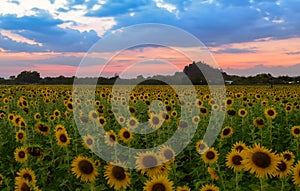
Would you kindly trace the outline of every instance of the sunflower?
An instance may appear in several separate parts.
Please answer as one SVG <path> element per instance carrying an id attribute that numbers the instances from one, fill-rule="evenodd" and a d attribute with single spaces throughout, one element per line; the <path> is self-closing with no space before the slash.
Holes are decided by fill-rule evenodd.
<path id="1" fill-rule="evenodd" d="M 287 113 L 292 111 L 292 105 L 286 105 L 285 108 L 285 110 Z"/>
<path id="2" fill-rule="evenodd" d="M 230 109 L 227 109 L 227 115 L 231 116 L 235 116 L 236 115 L 236 111 L 232 108 L 228 108 Z"/>
<path id="3" fill-rule="evenodd" d="M 288 162 L 292 164 L 294 163 L 295 159 L 295 155 L 290 151 L 285 151 L 281 153 L 280 156 L 281 156 Z"/>
<path id="4" fill-rule="evenodd" d="M 21 169 L 17 174 L 19 176 L 15 178 L 17 179 L 20 178 L 27 180 L 29 183 L 36 184 L 37 180 L 36 182 L 36 176 L 34 172 L 35 171 L 31 171 L 33 170 L 26 168 Z"/>
<path id="5" fill-rule="evenodd" d="M 70 139 L 66 130 L 59 130 L 61 131 L 57 131 L 55 134 L 57 144 L 62 147 L 67 147 L 70 142 Z"/>
<path id="6" fill-rule="evenodd" d="M 200 117 L 198 116 L 194 116 L 192 117 L 192 121 L 196 126 L 200 121 Z"/>
<path id="7" fill-rule="evenodd" d="M 64 126 L 59 124 L 60 125 L 56 125 L 55 128 L 55 132 L 57 132 L 61 130 L 65 130 L 65 127 Z"/>
<path id="8" fill-rule="evenodd" d="M 111 131 L 106 132 L 105 139 L 105 143 L 110 146 L 113 146 L 117 144 L 117 137 L 114 131 L 113 130 L 109 130 Z"/>
<path id="9" fill-rule="evenodd" d="M 277 113 L 275 109 L 273 108 L 268 108 L 266 109 L 265 109 L 264 113 L 266 117 L 266 118 L 270 119 L 274 119 L 276 117 Z"/>
<path id="10" fill-rule="evenodd" d="M 12 122 L 14 118 L 14 114 L 13 113 L 9 113 L 11 114 L 8 114 L 8 120 Z"/>
<path id="11" fill-rule="evenodd" d="M 293 183 L 299 186 L 300 186 L 300 161 L 298 161 L 298 162 L 293 169 L 293 173 L 292 177 L 293 179 Z"/>
<path id="12" fill-rule="evenodd" d="M 291 130 L 292 135 L 296 138 L 298 138 L 300 135 L 300 126 L 293 126 Z"/>
<path id="13" fill-rule="evenodd" d="M 28 155 L 29 153 L 31 156 L 38 157 L 41 159 L 43 159 L 44 155 L 44 153 L 42 149 L 41 150 L 40 146 L 36 145 L 35 146 L 31 146 L 27 148 Z"/>
<path id="14" fill-rule="evenodd" d="M 280 159 L 279 163 L 277 165 L 277 173 L 276 175 L 280 177 L 278 178 L 282 178 L 281 179 L 287 176 L 291 173 L 291 163 L 290 163 L 281 156 Z"/>
<path id="15" fill-rule="evenodd" d="M 219 177 L 215 170 L 210 167 L 208 167 L 207 170 L 210 175 L 212 179 L 213 180 L 214 180 L 218 181 L 219 179 Z"/>
<path id="16" fill-rule="evenodd" d="M 159 154 L 161 158 L 164 162 L 166 162 L 170 161 L 171 162 L 175 160 L 175 153 L 173 149 L 171 147 L 167 146 L 163 146 L 159 151 Z"/>
<path id="17" fill-rule="evenodd" d="M 224 128 L 223 128 L 221 133 L 221 137 L 222 139 L 231 137 L 231 136 L 233 133 L 233 128 L 229 126 Z"/>
<path id="18" fill-rule="evenodd" d="M 35 126 L 35 130 L 39 133 L 45 136 L 47 136 L 50 132 L 50 127 L 49 126 L 39 122 L 40 123 L 36 123 Z"/>
<path id="19" fill-rule="evenodd" d="M 259 117 L 255 119 L 254 118 L 253 124 L 259 128 L 264 127 L 265 126 L 265 122 L 263 118 Z"/>
<path id="20" fill-rule="evenodd" d="M 201 191 L 219 191 L 220 190 L 219 187 L 216 186 L 212 184 L 205 184 L 207 185 L 203 185 L 200 190 Z"/>
<path id="21" fill-rule="evenodd" d="M 143 188 L 144 191 L 173 191 L 173 182 L 168 180 L 169 179 L 165 176 L 156 176 L 151 179 L 152 180 L 148 180 L 145 182 L 145 186 Z"/>
<path id="22" fill-rule="evenodd" d="M 179 186 L 181 187 L 177 187 L 176 190 L 177 191 L 190 191 L 191 189 L 187 186 Z"/>
<path id="23" fill-rule="evenodd" d="M 205 151 L 206 153 L 206 151 L 209 147 L 208 146 L 203 140 L 199 140 L 196 144 L 196 150 L 199 154 L 203 154 Z"/>
<path id="24" fill-rule="evenodd" d="M 241 171 L 243 169 L 244 165 L 243 166 L 242 162 L 245 157 L 241 154 L 242 153 L 236 150 L 232 150 L 226 157 L 226 166 L 230 168 L 232 168 L 236 171 Z"/>
<path id="25" fill-rule="evenodd" d="M 40 120 L 41 116 L 41 114 L 40 113 L 36 113 L 35 115 L 34 113 L 34 119 L 37 120 L 35 121 Z"/>
<path id="26" fill-rule="evenodd" d="M 218 155 L 219 155 L 217 151 L 213 148 L 210 148 L 206 150 L 205 153 L 201 154 L 201 156 L 205 163 L 211 164 L 215 163 L 218 159 Z"/>
<path id="27" fill-rule="evenodd" d="M 122 128 L 119 132 L 119 134 L 120 140 L 121 140 L 126 143 L 130 142 L 131 141 L 133 137 L 131 132 L 127 129 L 126 128 Z"/>
<path id="28" fill-rule="evenodd" d="M 131 179 L 130 179 L 128 171 L 124 168 L 119 166 L 116 166 L 112 164 L 109 164 L 104 167 L 104 170 L 105 168 L 104 175 L 105 179 L 107 179 L 107 182 L 110 187 L 114 187 L 115 190 L 119 190 L 124 189 L 124 190 L 130 185 Z"/>
<path id="29" fill-rule="evenodd" d="M 88 115 L 90 120 L 94 121 L 98 119 L 98 116 L 97 111 L 93 110 L 91 111 L 90 111 Z M 102 125 L 100 121 L 99 121 L 101 125 Z M 104 121 L 103 122 L 104 124 Z"/>
<path id="30" fill-rule="evenodd" d="M 137 125 L 139 124 L 136 118 L 132 117 L 131 118 L 127 120 L 126 124 L 128 128 L 134 129 L 139 126 Z"/>
<path id="31" fill-rule="evenodd" d="M 238 114 L 239 116 L 244 118 L 245 117 L 246 117 L 248 113 L 246 109 L 242 108 L 238 110 Z"/>
<path id="32" fill-rule="evenodd" d="M 72 169 L 71 170 L 73 174 L 74 174 L 76 178 L 80 178 L 82 182 L 89 182 L 87 181 L 94 182 L 96 178 L 96 177 L 98 174 L 98 172 L 96 168 L 94 163 L 88 158 L 84 156 L 80 156 L 79 154 L 73 161 L 71 165 Z"/>
<path id="33" fill-rule="evenodd" d="M 143 174 L 147 173 L 147 175 L 152 176 L 150 177 L 160 174 L 161 170 L 160 167 L 161 159 L 155 153 L 151 151 L 148 151 L 144 153 L 138 153 L 136 157 L 136 169 L 142 173 Z"/>
<path id="34" fill-rule="evenodd" d="M 87 135 L 83 137 L 83 146 L 87 149 L 89 149 L 93 147 L 94 145 L 94 141 L 95 143 L 94 138 L 94 137 L 90 135 Z"/>
<path id="35" fill-rule="evenodd" d="M 242 162 L 243 166 L 244 164 L 245 170 L 250 170 L 250 173 L 254 174 L 255 173 L 257 177 L 262 178 L 263 178 L 268 175 L 273 176 L 277 175 L 276 174 L 276 170 L 278 170 L 277 166 L 280 161 L 279 162 L 279 157 L 273 153 L 269 150 L 260 145 L 255 143 L 253 147 L 248 149 L 243 152 L 245 158 Z"/>
<path id="36" fill-rule="evenodd" d="M 123 125 L 125 122 L 125 120 L 124 116 L 119 116 L 117 119 L 118 123 L 121 125 Z"/>
<path id="37" fill-rule="evenodd" d="M 15 186 L 15 190 L 13 191 L 32 191 L 32 187 L 31 187 L 29 182 L 26 180 L 22 178 L 17 178 L 15 184 L 16 184 Z"/>
<path id="38" fill-rule="evenodd" d="M 234 100 L 233 99 L 229 97 L 229 98 L 226 99 L 226 105 L 230 107 L 231 106 L 234 104 Z"/>
<path id="39" fill-rule="evenodd" d="M 200 114 L 203 115 L 207 115 L 209 112 L 207 108 L 202 106 L 200 108 Z"/>
<path id="40" fill-rule="evenodd" d="M 156 114 L 152 114 L 149 120 L 149 123 L 152 128 L 156 129 L 160 128 L 163 122 L 163 120 L 160 115 Z"/>
<path id="41" fill-rule="evenodd" d="M 61 116 L 61 112 L 60 111 L 56 109 L 55 111 L 54 109 L 53 115 L 57 118 L 59 118 Z"/>
<path id="42" fill-rule="evenodd" d="M 28 154 L 27 149 L 23 147 L 20 147 L 16 149 L 14 153 L 15 160 L 18 162 L 23 163 L 27 160 L 28 156 Z"/>
<path id="43" fill-rule="evenodd" d="M 20 130 L 16 132 L 16 140 L 20 142 L 24 142 L 26 138 L 26 134 L 24 130 L 20 129 Z"/>

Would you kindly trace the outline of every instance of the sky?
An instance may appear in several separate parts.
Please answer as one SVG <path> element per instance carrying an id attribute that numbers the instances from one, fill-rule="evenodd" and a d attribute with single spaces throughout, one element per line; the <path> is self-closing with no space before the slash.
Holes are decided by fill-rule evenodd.
<path id="1" fill-rule="evenodd" d="M 201 41 L 211 53 L 217 65 L 229 74 L 246 75 L 253 75 L 264 72 L 268 72 L 276 76 L 283 75 L 300 76 L 300 73 L 300 51 L 300 0 L 294 0 L 144 0 L 9 0 L 0 0 L 0 77 L 7 77 L 18 74 L 24 70 L 39 71 L 42 77 L 51 76 L 74 76 L 82 60 L 96 43 L 100 43 L 108 36 L 118 32 L 122 33 L 122 28 L 138 24 L 151 23 L 170 25 L 186 31 Z M 82 69 L 87 77 L 97 75 L 95 71 L 102 70 L 108 61 L 113 61 L 115 67 L 106 67 L 105 71 L 108 76 L 127 72 L 129 76 L 140 75 L 149 76 L 157 74 L 170 74 L 183 69 L 186 65 L 190 64 L 190 60 L 172 48 L 160 46 L 142 46 L 125 50 L 111 59 L 109 49 L 96 56 L 90 56 L 92 64 Z M 192 51 L 192 47 L 180 47 Z M 169 34 L 163 34 L 166 38 Z"/>

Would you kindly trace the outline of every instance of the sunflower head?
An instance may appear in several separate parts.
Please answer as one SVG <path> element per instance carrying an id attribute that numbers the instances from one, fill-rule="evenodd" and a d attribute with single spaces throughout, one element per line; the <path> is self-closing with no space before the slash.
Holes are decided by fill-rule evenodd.
<path id="1" fill-rule="evenodd" d="M 264 113 L 266 117 L 266 118 L 270 119 L 274 119 L 276 117 L 277 113 L 275 109 L 273 108 L 268 108 L 266 109 L 265 109 Z"/>
<path id="2" fill-rule="evenodd" d="M 260 128 L 265 126 L 265 122 L 263 118 L 259 117 L 255 119 L 254 118 L 253 124 L 258 127 Z"/>
<path id="3" fill-rule="evenodd" d="M 281 153 L 281 156 L 288 162 L 292 164 L 294 163 L 295 159 L 295 154 L 294 156 L 293 152 L 289 151 L 285 151 Z"/>
<path id="4" fill-rule="evenodd" d="M 203 140 L 199 140 L 196 144 L 196 150 L 199 154 L 203 154 L 209 147 L 208 146 Z"/>
<path id="5" fill-rule="evenodd" d="M 242 164 L 242 160 L 243 161 L 245 157 L 243 156 L 241 152 L 238 151 L 233 149 L 226 157 L 226 166 L 235 170 L 236 171 L 241 171 L 243 169 L 244 165 Z"/>
<path id="6" fill-rule="evenodd" d="M 219 191 L 220 190 L 219 187 L 216 186 L 212 184 L 205 184 L 207 185 L 203 185 L 200 190 L 201 191 Z"/>
<path id="7" fill-rule="evenodd" d="M 190 191 L 191 190 L 188 186 L 184 185 L 186 186 L 180 186 L 176 188 L 176 191 Z"/>
<path id="8" fill-rule="evenodd" d="M 110 146 L 115 146 L 118 142 L 117 137 L 114 131 L 113 130 L 109 130 L 111 131 L 106 132 L 105 139 L 105 143 Z"/>
<path id="9" fill-rule="evenodd" d="M 16 140 L 20 142 L 24 142 L 26 138 L 26 134 L 25 131 L 20 129 L 17 133 L 16 131 Z"/>
<path id="10" fill-rule="evenodd" d="M 292 135 L 296 138 L 298 138 L 300 135 L 300 126 L 293 126 L 291 130 Z"/>
<path id="11" fill-rule="evenodd" d="M 127 130 L 129 129 L 123 128 L 122 128 L 119 133 L 120 140 L 121 140 L 126 143 L 130 142 L 132 140 L 133 136 L 131 132 L 132 131 Z"/>
<path id="12" fill-rule="evenodd" d="M 219 155 L 217 151 L 213 148 L 208 148 L 210 149 L 207 149 L 205 153 L 201 154 L 201 156 L 205 163 L 211 164 L 215 163 L 218 159 L 218 155 Z"/>
<path id="13" fill-rule="evenodd" d="M 116 190 L 126 189 L 129 185 L 131 181 L 130 177 L 129 179 L 129 174 L 127 170 L 124 168 L 120 166 L 118 166 L 111 164 L 109 164 L 104 167 L 105 169 L 104 176 L 107 180 L 108 183 L 110 187 L 114 187 L 115 191 Z"/>
<path id="14" fill-rule="evenodd" d="M 70 139 L 66 130 L 59 130 L 61 131 L 57 131 L 55 134 L 57 144 L 62 147 L 67 147 L 69 145 L 70 141 Z"/>
<path id="15" fill-rule="evenodd" d="M 144 191 L 172 191 L 173 189 L 173 182 L 169 181 L 167 177 L 165 176 L 156 176 L 152 178 L 152 179 L 145 182 L 145 186 L 143 188 Z"/>
<path id="16" fill-rule="evenodd" d="M 167 146 L 163 146 L 160 150 L 159 152 L 161 159 L 165 162 L 170 161 L 174 161 L 175 157 L 175 153 L 173 149 L 171 147 Z"/>
<path id="17" fill-rule="evenodd" d="M 97 169 L 95 168 L 95 164 L 88 158 L 84 156 L 80 156 L 79 154 L 73 161 L 71 165 L 72 167 L 71 171 L 75 176 L 76 178 L 80 178 L 82 182 L 86 182 L 91 181 L 89 182 L 94 182 L 98 173 Z"/>
<path id="18" fill-rule="evenodd" d="M 94 139 L 91 135 L 87 135 L 83 137 L 83 146 L 88 149 L 92 148 L 93 147 L 95 142 Z"/>
<path id="19" fill-rule="evenodd" d="M 27 149 L 23 147 L 20 147 L 16 149 L 14 153 L 15 160 L 18 162 L 23 163 L 27 160 L 28 156 L 28 154 Z"/>
<path id="20" fill-rule="evenodd" d="M 36 184 L 36 176 L 34 172 L 35 171 L 31 171 L 33 170 L 26 168 L 21 169 L 17 174 L 19 176 L 16 178 L 21 178 L 27 180 L 29 183 Z"/>
<path id="21" fill-rule="evenodd" d="M 223 139 L 231 137 L 231 136 L 233 133 L 233 128 L 229 126 L 228 126 L 224 128 L 223 127 L 221 134 L 221 138 L 223 138 Z"/>

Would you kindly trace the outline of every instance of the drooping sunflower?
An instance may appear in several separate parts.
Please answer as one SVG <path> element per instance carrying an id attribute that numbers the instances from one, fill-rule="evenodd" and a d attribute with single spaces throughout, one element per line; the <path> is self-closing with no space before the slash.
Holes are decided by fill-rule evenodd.
<path id="1" fill-rule="evenodd" d="M 113 130 L 109 130 L 111 131 L 106 132 L 105 137 L 105 143 L 110 146 L 115 146 L 118 142 L 116 134 Z"/>
<path id="2" fill-rule="evenodd" d="M 219 187 L 216 186 L 212 184 L 205 184 L 207 185 L 203 185 L 200 190 L 201 191 L 219 191 L 220 190 Z"/>
<path id="3" fill-rule="evenodd" d="M 16 134 L 16 140 L 20 142 L 24 142 L 26 138 L 26 134 L 24 130 L 21 129 L 17 131 Z"/>
<path id="4" fill-rule="evenodd" d="M 214 180 L 218 181 L 219 179 L 219 177 L 217 173 L 213 168 L 209 167 L 208 166 L 207 170 L 210 175 L 212 179 L 213 180 Z"/>
<path id="5" fill-rule="evenodd" d="M 253 124 L 259 128 L 264 127 L 265 126 L 265 122 L 263 118 L 259 117 L 255 119 L 254 118 Z"/>
<path id="6" fill-rule="evenodd" d="M 73 161 L 71 165 L 71 170 L 75 177 L 79 179 L 80 178 L 82 182 L 94 182 L 98 174 L 98 172 L 96 168 L 94 163 L 88 158 L 84 156 L 78 155 Z"/>
<path id="7" fill-rule="evenodd" d="M 83 137 L 83 146 L 87 149 L 89 149 L 93 147 L 94 145 L 94 141 L 95 143 L 94 138 L 94 137 L 90 135 L 87 135 Z"/>
<path id="8" fill-rule="evenodd" d="M 20 147 L 16 149 L 14 153 L 15 160 L 18 162 L 23 163 L 27 160 L 28 156 L 27 149 L 23 147 Z"/>
<path id="9" fill-rule="evenodd" d="M 119 190 L 124 189 L 124 190 L 130 185 L 131 179 L 129 176 L 129 173 L 125 168 L 111 164 L 109 164 L 104 167 L 104 170 L 105 168 L 104 175 L 105 179 L 107 179 L 107 182 L 110 187 L 114 187 L 115 190 Z"/>
<path id="10" fill-rule="evenodd" d="M 67 147 L 70 142 L 70 139 L 66 130 L 61 130 L 56 132 L 55 133 L 56 141 L 59 146 L 63 147 Z"/>
<path id="11" fill-rule="evenodd" d="M 294 163 L 295 159 L 295 155 L 290 151 L 285 151 L 281 153 L 280 156 L 281 156 L 288 162 L 292 165 Z"/>
<path id="12" fill-rule="evenodd" d="M 275 176 L 278 169 L 277 166 L 280 161 L 279 159 L 280 159 L 277 155 L 271 152 L 271 150 L 266 149 L 266 148 L 255 143 L 252 148 L 246 149 L 243 153 L 244 157 L 245 157 L 242 163 L 244 166 L 245 170 L 250 170 L 250 173 L 254 174 L 259 178 L 263 178 L 267 176 L 267 175 L 271 176 Z"/>
<path id="13" fill-rule="evenodd" d="M 236 171 L 241 171 L 243 169 L 244 165 L 245 164 L 242 164 L 243 159 L 246 158 L 241 154 L 242 153 L 236 150 L 232 150 L 226 157 L 226 166 L 230 168 L 232 168 Z"/>
<path id="14" fill-rule="evenodd" d="M 121 140 L 126 143 L 130 142 L 131 141 L 133 137 L 131 131 L 127 130 L 129 129 L 123 128 L 119 131 L 119 136 L 120 140 Z"/>
<path id="15" fill-rule="evenodd" d="M 159 151 L 160 158 L 164 161 L 162 162 L 170 162 L 168 161 L 173 162 L 175 159 L 175 153 L 173 149 L 171 147 L 164 145 Z"/>
<path id="16" fill-rule="evenodd" d="M 277 165 L 277 174 L 275 175 L 280 176 L 278 177 L 282 179 L 290 174 L 292 169 L 291 168 L 291 163 L 290 163 L 284 159 L 285 158 L 281 156 L 280 159 L 279 163 Z"/>
<path id="17" fill-rule="evenodd" d="M 292 135 L 296 138 L 298 138 L 300 135 L 300 126 L 293 126 L 291 130 Z"/>
<path id="18" fill-rule="evenodd" d="M 247 116 L 248 113 L 246 109 L 242 108 L 238 110 L 238 115 L 243 118 Z"/>
<path id="19" fill-rule="evenodd" d="M 231 137 L 231 136 L 233 133 L 233 128 L 229 126 L 228 126 L 224 128 L 223 127 L 221 134 L 221 138 L 223 139 Z"/>
<path id="20" fill-rule="evenodd" d="M 142 173 L 143 174 L 147 173 L 147 175 L 152 176 L 159 175 L 161 170 L 160 167 L 161 159 L 155 153 L 151 151 L 149 151 L 142 153 L 138 153 L 136 157 L 136 169 Z"/>
<path id="21" fill-rule="evenodd" d="M 35 130 L 39 133 L 45 136 L 47 136 L 50 132 L 50 127 L 47 125 L 43 123 L 38 122 L 38 123 L 35 124 Z"/>
<path id="22" fill-rule="evenodd" d="M 268 108 L 266 109 L 265 109 L 264 113 L 266 117 L 266 118 L 270 119 L 274 119 L 276 117 L 277 113 L 275 109 L 273 108 Z"/>
<path id="23" fill-rule="evenodd" d="M 188 186 L 184 185 L 186 186 L 180 186 L 176 188 L 176 191 L 190 191 L 191 190 Z"/>
<path id="24" fill-rule="evenodd" d="M 209 147 L 208 146 L 203 140 L 199 140 L 196 144 L 196 148 L 195 146 L 197 152 L 200 154 L 203 154 L 205 151 L 206 153 L 206 151 Z"/>
<path id="25" fill-rule="evenodd" d="M 136 129 L 134 128 L 138 127 L 139 122 L 138 121 L 135 117 L 132 117 L 128 119 L 126 123 L 127 127 L 132 129 Z"/>
<path id="26" fill-rule="evenodd" d="M 31 187 L 29 182 L 25 179 L 21 178 L 17 178 L 19 179 L 16 179 L 15 186 L 15 190 L 13 191 L 32 191 L 32 187 Z"/>
<path id="27" fill-rule="evenodd" d="M 292 179 L 293 179 L 293 183 L 299 186 L 300 186 L 300 162 L 299 160 L 295 166 L 294 165 Z"/>
<path id="28" fill-rule="evenodd" d="M 228 108 L 230 109 L 227 109 L 227 115 L 230 116 L 235 116 L 236 115 L 236 111 L 232 108 Z"/>
<path id="29" fill-rule="evenodd" d="M 156 177 L 152 177 L 152 179 L 146 181 L 144 186 L 143 189 L 145 191 L 172 191 L 174 190 L 173 186 L 173 182 L 169 180 L 168 179 L 166 176 L 154 176 Z"/>
<path id="30" fill-rule="evenodd" d="M 26 168 L 21 169 L 17 174 L 18 176 L 17 175 L 16 179 L 21 178 L 26 180 L 30 183 L 34 184 L 35 185 L 37 181 L 36 180 L 36 176 L 34 172 L 35 171 L 31 171 L 33 170 Z"/>
<path id="31" fill-rule="evenodd" d="M 205 163 L 211 164 L 215 163 L 218 159 L 218 155 L 219 155 L 217 151 L 212 147 L 208 149 L 207 149 L 205 153 L 201 154 L 201 156 Z"/>

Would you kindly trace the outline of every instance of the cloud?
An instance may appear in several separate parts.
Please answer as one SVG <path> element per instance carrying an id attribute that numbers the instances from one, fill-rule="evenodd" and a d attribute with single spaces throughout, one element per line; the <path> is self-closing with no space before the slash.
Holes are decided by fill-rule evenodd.
<path id="1" fill-rule="evenodd" d="M 100 39 L 95 31 L 83 32 L 69 28 L 63 29 L 57 26 L 63 23 L 60 19 L 53 19 L 50 15 L 45 12 L 40 12 L 40 15 L 36 16 L 30 16 L 18 17 L 15 15 L 10 15 L 0 16 L 1 19 L 0 28 L 12 31 L 16 34 L 33 41 L 43 45 L 37 49 L 35 45 L 34 48 L 30 48 L 26 51 L 43 51 L 66 52 L 84 52 L 88 50 L 92 45 Z M 13 44 L 8 40 L 8 41 L 2 38 L 2 41 L 5 49 L 13 51 L 24 51 L 24 43 L 19 45 Z"/>
<path id="2" fill-rule="evenodd" d="M 233 54 L 248 53 L 253 53 L 257 52 L 251 49 L 247 49 L 231 48 L 223 48 L 225 49 L 221 49 L 214 52 L 214 53 L 221 54 L 226 53 Z"/>
<path id="3" fill-rule="evenodd" d="M 296 55 L 300 54 L 300 51 L 295 51 L 297 52 L 288 52 L 285 54 L 290 55 Z"/>

